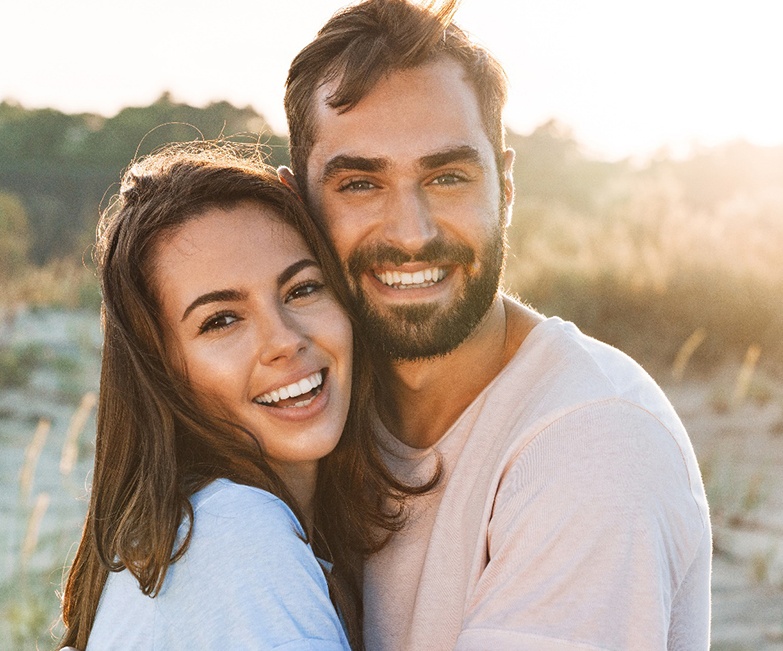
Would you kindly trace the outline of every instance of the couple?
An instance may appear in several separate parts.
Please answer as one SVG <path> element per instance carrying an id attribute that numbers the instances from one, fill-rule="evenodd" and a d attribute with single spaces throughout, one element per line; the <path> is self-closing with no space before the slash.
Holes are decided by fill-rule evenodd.
<path id="1" fill-rule="evenodd" d="M 280 170 L 286 189 L 264 167 L 220 152 L 175 150 L 154 155 L 128 171 L 117 204 L 103 217 L 97 252 L 103 286 L 105 339 L 93 493 L 88 518 L 64 597 L 65 643 L 81 649 L 224 648 L 469 650 L 708 649 L 710 529 L 703 487 L 688 436 L 659 388 L 633 361 L 556 318 L 544 318 L 499 291 L 512 198 L 512 151 L 505 149 L 501 116 L 506 83 L 499 63 L 450 22 L 454 1 L 434 11 L 399 0 L 368 0 L 333 17 L 290 66 L 286 97 L 293 172 Z"/>

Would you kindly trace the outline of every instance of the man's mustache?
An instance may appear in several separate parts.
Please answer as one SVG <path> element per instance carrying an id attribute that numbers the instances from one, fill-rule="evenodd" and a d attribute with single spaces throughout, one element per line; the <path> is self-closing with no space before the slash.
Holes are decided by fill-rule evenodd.
<path id="1" fill-rule="evenodd" d="M 347 265 L 350 275 L 357 276 L 370 268 L 387 265 L 400 266 L 406 263 L 419 262 L 428 263 L 434 266 L 449 264 L 466 265 L 472 264 L 475 259 L 475 253 L 473 249 L 464 244 L 447 241 L 443 238 L 438 238 L 429 242 L 416 252 L 412 254 L 396 247 L 381 243 L 355 250 L 348 258 Z"/>

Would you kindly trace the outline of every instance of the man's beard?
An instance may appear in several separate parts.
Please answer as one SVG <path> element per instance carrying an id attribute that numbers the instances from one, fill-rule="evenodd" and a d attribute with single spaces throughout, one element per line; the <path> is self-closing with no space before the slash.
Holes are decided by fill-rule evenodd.
<path id="1" fill-rule="evenodd" d="M 499 223 L 478 253 L 466 245 L 438 238 L 430 242 L 416 254 L 412 256 L 397 248 L 381 244 L 353 252 L 347 262 L 347 271 L 361 326 L 371 347 L 395 361 L 411 361 L 443 356 L 454 350 L 474 332 L 488 311 L 496 295 L 503 269 L 506 245 L 503 228 Z M 398 266 L 408 262 L 424 262 L 433 267 L 450 265 L 462 267 L 464 279 L 461 294 L 449 305 L 444 307 L 436 303 L 377 307 L 368 301 L 362 287 L 362 277 L 367 272 L 384 265 Z M 473 272 L 478 257 L 480 265 L 478 273 Z"/>

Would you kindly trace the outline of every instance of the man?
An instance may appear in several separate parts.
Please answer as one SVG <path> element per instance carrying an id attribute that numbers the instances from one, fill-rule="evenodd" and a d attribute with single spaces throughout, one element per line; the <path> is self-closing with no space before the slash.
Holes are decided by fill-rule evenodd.
<path id="1" fill-rule="evenodd" d="M 557 649 L 708 649 L 709 634 L 710 529 L 705 495 L 693 451 L 680 421 L 654 382 L 632 360 L 556 318 L 547 319 L 498 291 L 505 257 L 505 232 L 511 216 L 513 151 L 505 148 L 501 115 L 507 87 L 501 66 L 451 22 L 456 2 L 447 2 L 438 12 L 398 0 L 368 0 L 333 17 L 292 63 L 286 93 L 293 172 L 281 170 L 284 181 L 295 183 L 315 214 L 325 221 L 383 368 L 379 427 L 393 469 L 407 480 L 427 479 L 441 461 L 443 473 L 438 490 L 414 500 L 407 526 L 365 569 L 365 628 L 367 649 Z"/>

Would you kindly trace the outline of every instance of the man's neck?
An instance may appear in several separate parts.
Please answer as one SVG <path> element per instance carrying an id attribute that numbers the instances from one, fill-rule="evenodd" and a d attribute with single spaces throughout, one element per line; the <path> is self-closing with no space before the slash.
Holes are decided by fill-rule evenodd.
<path id="1" fill-rule="evenodd" d="M 499 294 L 485 318 L 474 333 L 456 349 L 447 355 L 422 361 L 393 363 L 384 381 L 387 400 L 385 405 L 380 405 L 381 418 L 390 431 L 404 443 L 412 447 L 425 448 L 436 443 L 464 411 L 511 359 L 529 332 L 543 317 Z"/>

